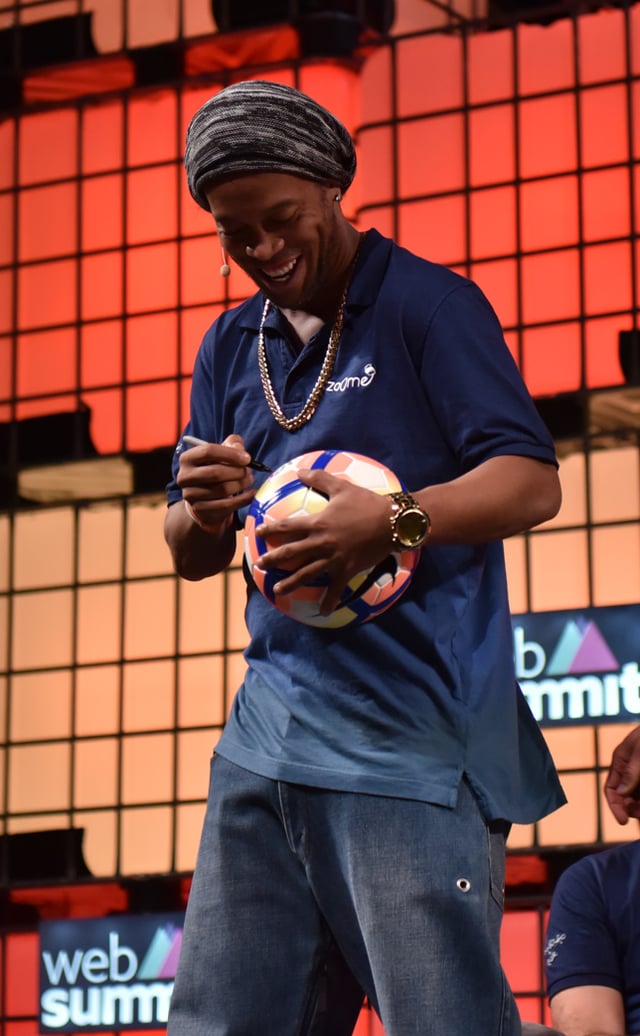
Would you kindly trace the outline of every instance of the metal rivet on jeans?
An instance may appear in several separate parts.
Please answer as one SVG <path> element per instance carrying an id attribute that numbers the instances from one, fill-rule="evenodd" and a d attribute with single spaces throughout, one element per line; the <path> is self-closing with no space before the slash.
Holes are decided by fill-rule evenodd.
<path id="1" fill-rule="evenodd" d="M 466 893 L 471 890 L 471 882 L 466 878 L 459 878 L 456 882 L 457 887 L 461 892 Z"/>

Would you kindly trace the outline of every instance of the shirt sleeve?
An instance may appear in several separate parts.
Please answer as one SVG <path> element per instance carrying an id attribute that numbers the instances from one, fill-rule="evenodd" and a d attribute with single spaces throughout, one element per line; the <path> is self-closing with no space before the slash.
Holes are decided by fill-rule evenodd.
<path id="1" fill-rule="evenodd" d="M 454 450 L 462 470 L 469 470 L 491 457 L 503 455 L 521 455 L 557 465 L 553 440 L 539 414 L 506 342 L 495 311 L 477 285 L 466 280 L 444 296 L 434 313 L 427 332 L 420 376 L 445 439 Z"/>
<path id="2" fill-rule="evenodd" d="M 548 998 L 565 989 L 587 985 L 601 985 L 623 992 L 623 983 L 615 932 L 612 926 L 605 896 L 596 870 L 588 856 L 567 869 L 558 880 L 552 899 L 544 950 L 544 963 Z"/>

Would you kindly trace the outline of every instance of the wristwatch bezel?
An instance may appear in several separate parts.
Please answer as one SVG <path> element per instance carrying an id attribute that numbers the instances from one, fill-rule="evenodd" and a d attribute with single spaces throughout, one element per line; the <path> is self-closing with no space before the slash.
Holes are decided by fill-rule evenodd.
<path id="1" fill-rule="evenodd" d="M 423 546 L 429 536 L 431 529 L 431 523 L 428 513 L 424 510 L 410 493 L 403 491 L 388 494 L 392 504 L 392 510 L 390 518 L 392 534 L 392 544 L 396 549 L 403 550 L 418 549 Z M 416 515 L 420 518 L 421 531 L 419 535 L 409 536 L 402 531 L 403 518 Z"/>

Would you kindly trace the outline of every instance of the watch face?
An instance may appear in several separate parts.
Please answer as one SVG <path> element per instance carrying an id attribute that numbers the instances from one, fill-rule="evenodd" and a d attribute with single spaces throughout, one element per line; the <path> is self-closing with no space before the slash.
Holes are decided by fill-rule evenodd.
<path id="1" fill-rule="evenodd" d="M 409 508 L 398 516 L 396 528 L 398 538 L 401 544 L 408 547 L 419 545 L 425 539 L 428 532 L 428 521 L 425 514 L 420 509 L 414 508 Z"/>

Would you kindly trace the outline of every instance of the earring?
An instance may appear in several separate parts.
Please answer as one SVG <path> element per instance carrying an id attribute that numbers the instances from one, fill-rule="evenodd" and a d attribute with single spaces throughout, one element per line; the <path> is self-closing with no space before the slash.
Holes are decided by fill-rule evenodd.
<path id="1" fill-rule="evenodd" d="M 337 193 L 334 200 L 339 203 L 340 202 L 342 201 L 342 197 L 343 197 L 342 193 L 339 192 L 338 195 Z"/>
<path id="2" fill-rule="evenodd" d="M 220 275 L 225 278 L 229 276 L 231 271 L 224 248 L 221 248 L 223 262 L 220 268 Z"/>

